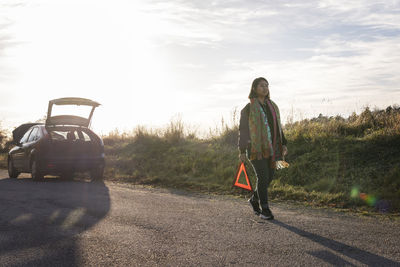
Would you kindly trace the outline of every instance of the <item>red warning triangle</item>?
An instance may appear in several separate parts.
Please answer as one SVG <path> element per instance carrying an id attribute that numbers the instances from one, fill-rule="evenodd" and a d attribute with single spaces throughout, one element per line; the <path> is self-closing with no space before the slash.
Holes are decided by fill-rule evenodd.
<path id="1" fill-rule="evenodd" d="M 235 186 L 242 188 L 246 190 L 252 191 L 252 187 L 249 179 L 247 173 L 244 163 L 243 161 L 239 166 L 238 169 L 235 179 L 234 187 Z M 245 175 L 245 176 L 247 184 L 245 184 L 239 183 L 239 179 L 241 175 L 242 171 Z"/>

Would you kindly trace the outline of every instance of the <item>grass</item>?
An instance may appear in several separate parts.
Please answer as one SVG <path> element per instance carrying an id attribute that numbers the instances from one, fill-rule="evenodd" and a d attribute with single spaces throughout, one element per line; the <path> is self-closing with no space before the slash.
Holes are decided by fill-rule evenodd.
<path id="1" fill-rule="evenodd" d="M 289 154 L 286 159 L 290 164 L 289 168 L 277 171 L 269 190 L 270 198 L 277 200 L 289 200 L 306 203 L 315 206 L 329 206 L 339 208 L 373 210 L 381 212 L 400 212 L 400 107 L 394 106 L 383 110 L 366 108 L 361 114 L 353 114 L 347 118 L 320 116 L 314 118 L 286 124 L 284 130 L 288 144 Z M 232 186 L 238 163 L 237 139 L 238 135 L 238 125 L 228 126 L 223 122 L 220 128 L 212 130 L 207 138 L 200 138 L 178 119 L 170 123 L 165 129 L 150 129 L 138 127 L 129 133 L 112 132 L 103 138 L 105 146 L 106 160 L 105 178 L 132 183 L 177 188 L 191 191 L 244 196 L 250 194 L 240 189 Z M 247 168 L 252 184 L 255 185 L 255 175 L 248 161 Z M 0 154 L 0 167 L 6 167 L 5 154 Z M 234 123 L 238 119 L 234 114 Z"/>
<path id="2" fill-rule="evenodd" d="M 367 108 L 359 115 L 354 114 L 346 119 L 338 117 L 334 118 L 319 117 L 311 120 L 307 120 L 287 126 L 287 136 L 290 141 L 291 153 L 287 160 L 293 162 L 292 167 L 281 172 L 280 181 L 285 184 L 300 186 L 306 190 L 338 194 L 342 193 L 345 197 L 343 202 L 345 206 L 358 205 L 368 205 L 379 209 L 396 211 L 400 211 L 400 171 L 399 167 L 400 155 L 400 109 L 389 107 L 385 110 L 376 110 L 372 111 Z"/>
<path id="3" fill-rule="evenodd" d="M 292 164 L 289 168 L 277 171 L 269 191 L 272 199 L 301 201 L 313 205 L 322 205 L 343 208 L 361 207 L 383 211 L 400 212 L 400 149 L 400 109 L 396 107 L 389 107 L 385 110 L 371 110 L 367 108 L 359 115 L 353 114 L 347 118 L 321 116 L 285 125 L 285 134 L 288 140 L 289 155 L 286 160 Z M 183 124 L 179 121 L 173 122 L 165 129 L 151 130 L 139 127 L 129 134 L 116 132 L 104 137 L 105 149 L 107 157 L 106 176 L 132 183 L 156 185 L 195 191 L 223 194 L 243 195 L 248 194 L 237 188 L 231 188 L 238 162 L 237 137 L 238 125 L 229 127 L 224 125 L 207 138 L 200 139 L 193 133 L 187 133 Z M 252 184 L 255 185 L 255 176 L 250 164 L 246 163 Z"/>

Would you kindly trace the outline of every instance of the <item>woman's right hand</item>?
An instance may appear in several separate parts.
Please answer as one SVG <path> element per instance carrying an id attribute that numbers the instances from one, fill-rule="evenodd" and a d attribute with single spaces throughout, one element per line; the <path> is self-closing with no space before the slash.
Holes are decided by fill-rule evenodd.
<path id="1" fill-rule="evenodd" d="M 239 158 L 241 162 L 245 162 L 247 158 L 246 154 L 244 153 L 243 153 L 239 155 Z"/>

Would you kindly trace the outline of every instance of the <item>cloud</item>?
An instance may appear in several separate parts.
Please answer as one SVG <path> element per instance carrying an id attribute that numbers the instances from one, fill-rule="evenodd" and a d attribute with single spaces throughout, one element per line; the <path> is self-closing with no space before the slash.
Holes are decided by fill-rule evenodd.
<path id="1" fill-rule="evenodd" d="M 17 41 L 13 35 L 12 31 L 10 30 L 13 26 L 14 22 L 10 15 L 9 16 L 9 11 L 13 9 L 18 8 L 25 6 L 25 2 L 11 1 L 4 1 L 0 3 L 0 82 L 9 80 L 15 78 L 15 71 L 9 64 L 9 59 L 6 53 L 7 49 L 14 47 L 21 44 L 21 42 Z"/>
<path id="2" fill-rule="evenodd" d="M 137 93 L 145 89 L 151 90 L 162 98 L 178 95 L 181 101 L 168 110 L 184 112 L 184 119 L 208 121 L 229 115 L 233 107 L 245 105 L 252 80 L 256 77 L 265 76 L 270 82 L 272 95 L 285 114 L 293 107 L 309 115 L 340 112 L 344 110 L 352 111 L 368 102 L 381 104 L 390 103 L 399 93 L 400 32 L 399 1 L 346 1 L 342 0 L 300 1 L 256 1 L 232 0 L 186 1 L 182 0 L 160 1 L 121 1 L 116 4 L 110 1 L 94 2 L 83 5 L 78 1 L 60 6 L 60 2 L 40 1 L 41 7 L 34 10 L 27 9 L 24 14 L 24 31 L 18 28 L 9 36 L 3 35 L 0 27 L 0 45 L 11 45 L 13 35 L 31 38 L 31 43 L 15 55 L 20 61 L 19 65 L 14 61 L 6 66 L 9 71 L 15 65 L 23 78 L 14 88 L 23 90 L 24 85 L 33 83 L 50 89 L 55 85 L 63 88 L 62 92 L 82 93 L 87 88 L 115 88 L 114 95 L 96 95 L 109 106 L 123 97 L 127 102 L 137 101 L 131 105 L 132 110 L 142 105 Z M 13 6 L 13 18 L 22 17 Z M 149 79 L 156 89 L 147 88 Z M 74 22 L 68 19 L 73 14 Z"/>
<path id="3" fill-rule="evenodd" d="M 400 96 L 400 76 L 397 71 L 400 67 L 400 36 L 395 38 L 380 38 L 373 41 L 349 41 L 336 35 L 323 39 L 313 51 L 313 56 L 300 60 L 274 61 L 251 61 L 231 60 L 229 68 L 215 85 L 210 86 L 210 91 L 214 93 L 213 98 L 219 99 L 219 103 L 226 103 L 226 111 L 229 107 L 230 99 L 243 104 L 252 79 L 259 76 L 264 76 L 270 81 L 272 98 L 279 102 L 286 111 L 290 111 L 290 105 L 294 105 L 306 114 L 314 115 L 322 111 L 328 114 L 348 114 L 368 104 L 375 104 L 379 106 L 392 104 L 395 99 L 395 95 Z M 229 98 L 223 93 L 229 90 L 233 93 Z M 323 100 L 330 99 L 329 105 Z M 244 101 L 239 101 L 241 96 Z"/>
<path id="4" fill-rule="evenodd" d="M 372 28 L 387 29 L 400 29 L 400 19 L 398 15 L 400 8 L 400 1 L 395 0 L 393 1 L 368 1 L 360 0 L 356 1 L 334 0 L 323 0 L 319 2 L 318 7 L 326 12 L 329 17 L 334 17 L 343 24 L 352 25 L 361 25 L 368 26 Z"/>
<path id="5" fill-rule="evenodd" d="M 252 7 L 251 2 L 247 3 L 243 2 L 229 2 L 227 3 L 215 1 L 180 1 L 158 2 L 153 1 L 142 7 L 142 11 L 151 16 L 153 21 L 157 21 L 157 23 L 160 27 L 160 31 L 155 32 L 159 39 L 168 40 L 164 42 L 168 44 L 174 42 L 188 46 L 203 45 L 220 47 L 221 42 L 232 41 L 239 41 L 256 40 L 255 37 L 263 37 L 257 34 L 266 34 L 276 30 L 271 26 L 266 26 L 258 23 L 263 19 L 275 17 L 278 13 L 266 4 L 258 7 Z"/>
<path id="6" fill-rule="evenodd" d="M 148 4 L 146 11 L 151 13 L 161 21 L 168 23 L 171 30 L 162 35 L 168 42 L 167 48 L 174 56 L 175 62 L 182 61 L 181 67 L 187 62 L 207 67 L 195 74 L 199 77 L 201 87 L 192 88 L 202 91 L 201 97 L 207 104 L 193 104 L 199 109 L 204 108 L 228 114 L 234 104 L 241 105 L 245 104 L 251 81 L 257 76 L 265 76 L 270 80 L 273 97 L 283 105 L 283 109 L 290 110 L 290 105 L 294 105 L 307 113 L 312 106 L 316 110 L 308 113 L 322 111 L 328 113 L 350 112 L 362 107 L 367 102 L 376 100 L 378 104 L 387 103 L 388 99 L 387 94 L 398 94 L 400 60 L 399 47 L 400 35 L 399 1 L 326 1 L 170 1 L 166 4 L 156 1 Z M 190 65 L 187 65 L 190 80 L 194 74 L 189 72 Z"/>

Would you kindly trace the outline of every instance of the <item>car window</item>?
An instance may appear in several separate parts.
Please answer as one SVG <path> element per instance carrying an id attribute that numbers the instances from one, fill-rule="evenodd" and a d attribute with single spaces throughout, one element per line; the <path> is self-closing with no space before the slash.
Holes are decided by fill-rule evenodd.
<path id="1" fill-rule="evenodd" d="M 84 137 L 84 141 L 91 141 L 91 140 L 90 136 L 86 133 L 82 131 L 83 137 Z"/>
<path id="2" fill-rule="evenodd" d="M 35 140 L 39 140 L 42 136 L 42 130 L 38 127 L 37 129 L 39 130 L 37 131 Z"/>
<path id="3" fill-rule="evenodd" d="M 29 129 L 23 136 L 20 140 L 19 142 L 22 144 L 22 143 L 26 143 L 28 139 L 30 132 L 31 134 L 32 129 Z"/>
<path id="4" fill-rule="evenodd" d="M 31 142 L 36 140 L 37 139 L 36 136 L 38 132 L 38 128 L 36 127 L 34 127 L 30 135 L 29 136 L 28 142 Z"/>
<path id="5" fill-rule="evenodd" d="M 66 140 L 67 138 L 68 131 L 65 131 L 59 130 L 57 131 L 50 131 L 50 135 L 52 140 L 61 141 Z"/>
<path id="6" fill-rule="evenodd" d="M 91 140 L 90 136 L 86 133 L 84 131 L 78 130 L 69 130 L 57 129 L 59 130 L 54 130 L 50 131 L 50 135 L 53 141 L 54 140 L 60 141 L 67 140 L 74 142 L 75 140 L 79 140 L 87 142 L 90 142 Z"/>

